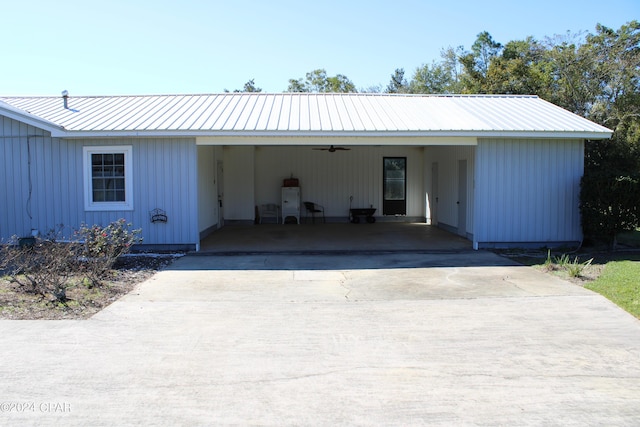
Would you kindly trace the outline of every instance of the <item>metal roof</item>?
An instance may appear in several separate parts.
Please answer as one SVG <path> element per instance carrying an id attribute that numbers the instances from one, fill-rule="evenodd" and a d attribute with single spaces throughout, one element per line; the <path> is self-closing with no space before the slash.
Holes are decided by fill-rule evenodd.
<path id="1" fill-rule="evenodd" d="M 226 93 L 220 94 L 185 95 L 111 96 L 69 96 L 66 109 L 62 97 L 0 97 L 0 114 L 23 112 L 25 117 L 40 120 L 54 136 L 65 137 L 100 136 L 265 136 L 387 136 L 400 135 L 411 136 L 562 137 L 596 139 L 610 138 L 612 131 L 534 96 L 506 95 L 432 95 L 281 93 L 277 94 L 257 93 Z"/>

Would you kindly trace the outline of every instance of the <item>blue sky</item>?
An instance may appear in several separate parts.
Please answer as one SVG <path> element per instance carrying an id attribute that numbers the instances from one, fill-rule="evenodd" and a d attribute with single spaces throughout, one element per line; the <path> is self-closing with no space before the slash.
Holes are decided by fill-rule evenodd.
<path id="1" fill-rule="evenodd" d="M 0 95 L 59 95 L 64 88 L 72 95 L 211 93 L 237 89 L 251 79 L 266 92 L 283 92 L 290 78 L 302 78 L 309 71 L 324 67 L 329 75 L 344 74 L 360 88 L 378 85 L 386 86 L 395 68 L 404 68 L 409 76 L 420 65 L 437 60 L 443 47 L 463 45 L 468 50 L 480 31 L 488 31 L 496 41 L 503 43 L 532 36 L 537 39 L 569 32 L 594 31 L 597 22 L 617 30 L 624 23 L 640 18 L 640 0 L 546 0 L 526 1 L 468 0 L 452 1 L 408 0 L 404 1 L 346 0 L 303 1 L 283 0 L 250 1 L 246 0 L 108 0 L 22 0 L 5 2 L 0 8 L 0 38 L 4 41 L 0 83 Z"/>

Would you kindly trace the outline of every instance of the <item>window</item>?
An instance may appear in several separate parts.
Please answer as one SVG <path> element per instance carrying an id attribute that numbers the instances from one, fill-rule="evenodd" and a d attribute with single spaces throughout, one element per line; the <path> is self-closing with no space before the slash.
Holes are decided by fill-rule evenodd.
<path id="1" fill-rule="evenodd" d="M 94 211 L 101 210 L 133 210 L 131 163 L 132 146 L 114 146 L 112 147 L 83 147 L 83 155 L 85 182 L 85 209 Z"/>

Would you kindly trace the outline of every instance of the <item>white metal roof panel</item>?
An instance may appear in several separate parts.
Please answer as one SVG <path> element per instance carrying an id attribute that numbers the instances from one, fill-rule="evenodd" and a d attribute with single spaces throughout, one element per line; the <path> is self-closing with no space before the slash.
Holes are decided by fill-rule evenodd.
<path id="1" fill-rule="evenodd" d="M 378 135 L 407 134 L 419 136 L 538 136 L 598 138 L 609 138 L 610 130 L 560 108 L 535 96 L 483 95 L 411 95 L 286 93 L 276 94 L 254 93 L 224 93 L 226 94 L 181 95 L 69 97 L 66 109 L 61 97 L 0 97 L 7 109 L 24 112 L 25 117 L 36 117 L 61 129 L 57 134 L 68 137 L 88 135 L 96 136 L 135 135 L 244 135 Z"/>

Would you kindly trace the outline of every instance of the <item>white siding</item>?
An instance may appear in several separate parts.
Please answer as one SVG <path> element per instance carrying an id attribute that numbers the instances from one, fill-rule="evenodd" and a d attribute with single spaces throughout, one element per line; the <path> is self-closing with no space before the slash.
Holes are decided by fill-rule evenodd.
<path id="1" fill-rule="evenodd" d="M 84 140 L 67 140 L 50 137 L 42 131 L 0 116 L 0 199 L 8 205 L 0 218 L 0 238 L 7 239 L 14 235 L 23 236 L 38 228 L 42 234 L 63 224 L 66 233 L 70 233 L 82 224 L 104 224 L 123 218 L 132 223 L 134 228 L 141 228 L 145 244 L 197 244 L 198 238 L 196 203 L 196 148 L 194 139 L 145 139 L 135 138 Z M 133 149 L 134 211 L 88 212 L 84 210 L 82 146 L 132 145 Z M 169 219 L 167 223 L 151 224 L 149 212 L 157 207 L 166 211 Z"/>
<path id="2" fill-rule="evenodd" d="M 574 242 L 582 240 L 579 211 L 579 185 L 583 170 L 584 144 L 579 140 L 524 140 L 482 139 L 478 142 L 476 176 L 476 233 L 473 239 L 482 247 L 482 243 L 533 242 Z"/>
<path id="3" fill-rule="evenodd" d="M 265 203 L 279 203 L 281 186 L 284 178 L 292 176 L 299 179 L 303 201 L 312 201 L 324 206 L 326 217 L 348 218 L 349 198 L 353 196 L 352 207 L 373 207 L 377 209 L 376 216 L 381 216 L 382 210 L 383 157 L 407 157 L 407 216 L 425 219 L 424 203 L 422 147 L 352 146 L 350 150 L 333 152 L 314 150 L 310 147 L 288 146 L 261 146 L 255 148 L 255 201 L 257 205 Z M 339 146 L 339 142 L 333 141 Z"/>
<path id="4" fill-rule="evenodd" d="M 467 171 L 466 230 L 467 234 L 473 234 L 476 225 L 473 220 L 475 207 L 474 200 L 474 179 L 476 146 L 434 146 L 425 148 L 425 171 L 424 178 L 427 197 L 425 203 L 429 206 L 435 205 L 435 199 L 433 201 L 431 172 L 433 163 L 438 163 L 438 191 L 437 218 L 438 224 L 452 230 L 458 228 L 458 200 L 459 176 L 458 172 L 459 160 L 467 160 Z M 432 212 L 428 212 L 429 218 Z"/>
<path id="5" fill-rule="evenodd" d="M 197 148 L 198 164 L 198 226 L 199 234 L 218 224 L 219 212 L 219 208 L 217 196 L 218 192 L 216 178 L 217 180 L 217 166 L 216 147 L 210 146 L 200 146 Z"/>
<path id="6" fill-rule="evenodd" d="M 224 147 L 224 219 L 232 221 L 253 221 L 255 217 L 254 186 L 254 147 Z"/>

